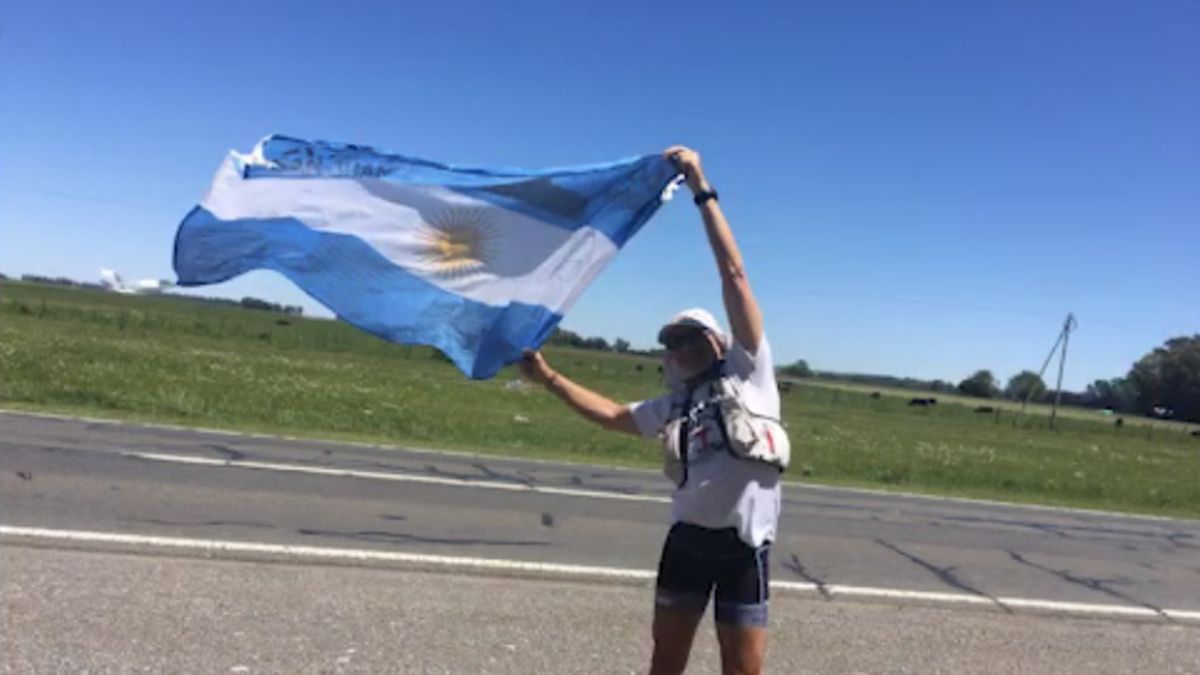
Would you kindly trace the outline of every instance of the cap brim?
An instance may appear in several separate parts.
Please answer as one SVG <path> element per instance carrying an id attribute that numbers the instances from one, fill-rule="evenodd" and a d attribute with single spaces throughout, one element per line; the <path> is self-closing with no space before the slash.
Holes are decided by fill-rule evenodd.
<path id="1" fill-rule="evenodd" d="M 658 341 L 661 345 L 665 340 L 668 334 L 674 330 L 684 329 L 699 330 L 709 333 L 713 333 L 712 329 L 700 322 L 692 319 L 684 319 L 666 325 L 661 328 L 658 334 Z M 722 339 L 721 335 L 717 334 L 718 339 Z"/>

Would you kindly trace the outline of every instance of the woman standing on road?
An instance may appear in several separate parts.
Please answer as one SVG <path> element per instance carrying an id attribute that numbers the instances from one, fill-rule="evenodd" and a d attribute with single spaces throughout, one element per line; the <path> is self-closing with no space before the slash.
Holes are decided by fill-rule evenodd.
<path id="1" fill-rule="evenodd" d="M 674 443 L 674 457 L 668 452 L 667 473 L 678 483 L 672 499 L 673 524 L 667 536 L 658 570 L 653 627 L 652 675 L 684 672 L 696 629 L 715 588 L 715 620 L 724 674 L 753 674 L 762 672 L 767 637 L 768 555 L 780 512 L 779 465 L 736 455 L 713 391 L 736 398 L 741 409 L 764 419 L 779 420 L 780 406 L 769 346 L 764 335 L 762 314 L 752 292 L 741 256 L 713 189 L 704 177 L 698 153 L 678 145 L 665 153 L 681 170 L 700 210 L 722 282 L 723 298 L 733 337 L 726 336 L 708 311 L 693 308 L 676 315 L 659 331 L 658 340 L 666 349 L 664 367 L 669 393 L 653 399 L 624 406 L 571 381 L 552 369 L 538 352 L 528 351 L 521 367 L 526 377 L 543 385 L 583 416 L 609 429 L 664 440 L 664 448 Z"/>

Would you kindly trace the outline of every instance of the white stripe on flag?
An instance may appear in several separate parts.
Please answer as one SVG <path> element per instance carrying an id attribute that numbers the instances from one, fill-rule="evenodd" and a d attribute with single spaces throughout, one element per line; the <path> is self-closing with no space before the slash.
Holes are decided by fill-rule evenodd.
<path id="1" fill-rule="evenodd" d="M 202 205 L 222 220 L 292 218 L 315 230 L 355 236 L 401 268 L 442 289 L 494 307 L 516 302 L 543 306 L 562 314 L 616 253 L 618 248 L 602 234 L 586 226 L 574 232 L 439 186 L 409 186 L 376 179 L 328 178 L 242 178 L 238 158 L 232 155 L 225 161 Z"/>

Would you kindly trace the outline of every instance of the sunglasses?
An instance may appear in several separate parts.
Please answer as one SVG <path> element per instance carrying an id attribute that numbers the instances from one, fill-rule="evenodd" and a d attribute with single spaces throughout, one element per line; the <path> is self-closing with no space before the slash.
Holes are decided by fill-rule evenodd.
<path id="1" fill-rule="evenodd" d="M 704 335 L 704 331 L 700 330 L 688 330 L 686 331 L 678 331 L 665 335 L 661 341 L 668 351 L 676 351 L 682 348 L 699 341 Z"/>

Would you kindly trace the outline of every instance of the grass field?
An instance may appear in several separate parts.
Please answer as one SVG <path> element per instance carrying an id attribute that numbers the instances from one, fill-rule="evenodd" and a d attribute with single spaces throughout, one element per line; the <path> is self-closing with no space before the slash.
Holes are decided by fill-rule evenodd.
<path id="1" fill-rule="evenodd" d="M 171 297 L 139 297 L 0 281 L 0 408 L 81 413 L 123 419 L 470 450 L 477 452 L 638 466 L 657 466 L 657 449 L 652 443 L 599 430 L 580 419 L 546 393 L 520 384 L 511 368 L 487 383 L 467 380 L 430 348 L 391 345 L 339 323 L 203 304 Z M 911 392 L 885 392 L 877 400 L 861 388 L 802 383 L 784 395 L 784 415 L 797 452 L 789 478 L 804 481 L 1200 517 L 1200 440 L 1189 437 L 1183 425 L 1140 424 L 1118 429 L 1082 410 L 1061 416 L 1057 431 L 1047 428 L 1044 409 L 1036 408 L 1017 427 L 1008 408 L 994 415 L 973 413 L 974 400 L 919 410 L 906 405 Z M 564 373 L 619 400 L 637 400 L 661 392 L 655 362 L 641 357 L 550 347 L 546 358 Z"/>

